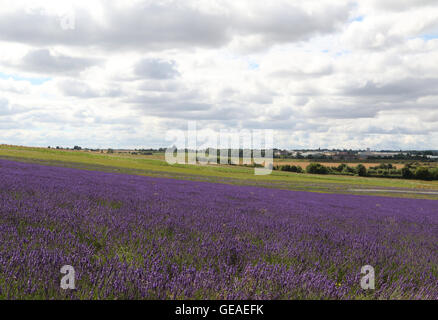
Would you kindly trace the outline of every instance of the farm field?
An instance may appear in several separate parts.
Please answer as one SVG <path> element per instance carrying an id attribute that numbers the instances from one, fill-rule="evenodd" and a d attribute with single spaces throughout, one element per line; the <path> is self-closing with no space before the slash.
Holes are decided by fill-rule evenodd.
<path id="1" fill-rule="evenodd" d="M 75 169 L 4 160 L 0 160 L 0 299 L 269 299 L 438 299 L 438 215 L 437 202 L 432 200 L 317 193 L 174 179 Z M 64 291 L 59 288 L 62 265 L 72 265 L 76 271 L 76 290 Z M 365 291 L 360 288 L 361 268 L 364 264 L 374 266 L 376 273 L 376 290 Z"/>
<path id="2" fill-rule="evenodd" d="M 273 188 L 303 191 L 310 191 L 330 193 L 339 193 L 362 194 L 417 198 L 438 199 L 438 194 L 419 194 L 418 191 L 427 191 L 438 192 L 438 181 L 425 181 L 379 178 L 357 177 L 352 176 L 299 174 L 279 171 L 274 171 L 268 176 L 255 176 L 253 168 L 239 166 L 217 165 L 199 166 L 191 165 L 169 165 L 164 160 L 149 159 L 144 156 L 138 156 L 119 154 L 106 154 L 61 150 L 0 145 L 0 158 L 24 162 L 37 163 L 47 165 L 132 174 L 148 176 L 200 181 L 216 182 L 239 185 L 253 185 Z M 371 190 L 382 189 L 378 192 L 372 191 L 353 191 L 359 189 Z M 403 191 L 403 193 L 384 192 L 387 190 L 394 190 Z"/>
<path id="3" fill-rule="evenodd" d="M 392 164 L 394 168 L 400 169 L 404 167 L 405 163 L 410 161 L 400 160 L 393 160 L 393 161 L 385 159 L 380 161 L 376 160 L 367 162 L 367 160 L 361 161 L 357 160 L 353 162 L 346 161 L 342 162 L 326 160 L 313 160 L 313 161 L 302 159 L 284 159 L 274 158 L 274 165 L 293 165 L 300 166 L 304 169 L 311 163 L 317 162 L 321 163 L 326 166 L 331 167 L 336 167 L 343 163 L 349 166 L 353 167 L 358 165 L 359 163 L 364 165 L 368 169 L 377 166 L 381 163 L 388 163 Z M 125 157 L 139 158 L 159 160 L 165 160 L 165 154 L 160 152 L 155 152 L 151 155 L 132 155 L 128 153 L 120 153 Z M 435 163 L 428 163 L 427 165 L 435 166 Z M 98 152 L 94 152 L 94 154 L 99 154 Z"/>

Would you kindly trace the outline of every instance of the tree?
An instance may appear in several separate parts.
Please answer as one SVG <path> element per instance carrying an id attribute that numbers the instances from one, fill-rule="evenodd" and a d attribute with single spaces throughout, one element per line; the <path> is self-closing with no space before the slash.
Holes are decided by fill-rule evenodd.
<path id="1" fill-rule="evenodd" d="M 367 174 L 367 170 L 365 166 L 361 164 L 358 164 L 356 168 L 356 171 L 359 176 L 366 176 Z"/>
<path id="2" fill-rule="evenodd" d="M 285 166 L 281 166 L 280 170 L 282 171 L 295 172 L 300 172 L 302 171 L 301 167 L 293 165 L 283 165 Z"/>
<path id="3" fill-rule="evenodd" d="M 418 167 L 415 173 L 415 177 L 418 179 L 425 180 L 430 180 L 432 177 L 432 175 L 428 168 L 424 167 Z"/>
<path id="4" fill-rule="evenodd" d="M 401 171 L 402 175 L 403 178 L 408 179 L 412 179 L 414 176 L 413 172 L 410 170 L 410 166 L 409 165 L 405 165 L 402 169 Z"/>
<path id="5" fill-rule="evenodd" d="M 110 154 L 114 153 L 114 150 L 110 148 L 107 150 L 107 153 L 112 153 Z"/>
<path id="6" fill-rule="evenodd" d="M 438 168 L 433 169 L 431 172 L 433 181 L 434 180 L 438 180 Z"/>
<path id="7" fill-rule="evenodd" d="M 306 171 L 307 173 L 316 174 L 328 174 L 329 172 L 328 168 L 318 163 L 311 163 L 306 167 Z"/>

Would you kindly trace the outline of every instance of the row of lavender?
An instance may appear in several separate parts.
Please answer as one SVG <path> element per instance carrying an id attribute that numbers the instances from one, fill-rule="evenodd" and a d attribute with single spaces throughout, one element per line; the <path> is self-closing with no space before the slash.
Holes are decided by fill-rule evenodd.
<path id="1" fill-rule="evenodd" d="M 128 299 L 309 299 L 353 299 L 357 298 L 400 299 L 438 299 L 438 210 L 436 201 L 362 196 L 322 194 L 124 175 L 26 164 L 0 160 L 0 298 L 17 299 L 31 298 Z M 62 265 L 72 265 L 76 271 L 76 290 L 64 290 L 60 288 Z M 375 268 L 376 290 L 363 290 L 360 285 L 362 265 L 371 265 Z"/>

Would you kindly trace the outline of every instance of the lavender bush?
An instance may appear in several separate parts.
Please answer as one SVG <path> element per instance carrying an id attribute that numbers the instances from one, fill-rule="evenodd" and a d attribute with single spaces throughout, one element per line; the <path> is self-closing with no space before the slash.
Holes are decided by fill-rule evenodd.
<path id="1" fill-rule="evenodd" d="M 436 201 L 363 196 L 323 194 L 125 175 L 44 166 L 0 160 L 0 298 L 7 299 L 302 299 L 438 299 L 438 210 Z M 368 264 L 374 266 L 376 273 L 376 289 L 364 291 L 360 286 L 361 267 Z M 64 290 L 60 288 L 62 265 L 72 265 L 76 271 L 76 290 Z"/>

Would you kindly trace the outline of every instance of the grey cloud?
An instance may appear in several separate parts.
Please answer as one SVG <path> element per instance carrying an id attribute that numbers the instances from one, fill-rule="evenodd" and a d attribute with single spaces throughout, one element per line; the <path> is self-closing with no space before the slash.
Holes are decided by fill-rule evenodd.
<path id="1" fill-rule="evenodd" d="M 174 61 L 166 61 L 159 59 L 154 59 L 148 58 L 142 60 L 136 64 L 134 70 L 137 76 L 144 78 L 161 80 L 166 79 L 173 79 L 179 76 L 180 74 L 176 68 L 176 65 Z"/>
<path id="2" fill-rule="evenodd" d="M 373 81 L 367 81 L 362 87 L 344 88 L 341 93 L 351 96 L 370 96 L 383 97 L 386 99 L 392 97 L 397 100 L 415 99 L 422 96 L 433 95 L 438 95 L 438 78 L 406 78 L 383 84 L 380 84 Z"/>
<path id="3" fill-rule="evenodd" d="M 92 98 L 99 97 L 99 93 L 96 91 L 90 88 L 89 86 L 82 82 L 73 80 L 66 80 L 64 81 L 63 81 L 58 84 L 58 88 L 61 90 L 64 95 L 69 96 L 73 96 L 83 98 Z"/>
<path id="4" fill-rule="evenodd" d="M 273 101 L 272 97 L 276 95 L 260 86 L 258 92 L 243 93 L 239 95 L 238 92 L 228 88 L 221 92 L 219 101 L 212 101 L 210 97 L 204 96 L 201 92 L 185 88 L 181 86 L 179 91 L 155 91 L 124 100 L 131 104 L 134 109 L 141 110 L 143 114 L 162 118 L 192 120 L 208 120 L 227 121 L 235 119 L 250 119 L 253 114 L 257 113 L 257 109 L 249 108 L 249 104 L 271 104 Z"/>
<path id="5" fill-rule="evenodd" d="M 204 114 L 213 107 L 210 103 L 203 102 L 203 98 L 197 91 L 188 91 L 186 92 L 158 92 L 140 95 L 132 98 L 126 99 L 126 102 L 130 103 L 134 109 L 139 110 L 145 115 L 166 118 L 184 118 L 194 114 Z"/>
<path id="6" fill-rule="evenodd" d="M 429 122 L 438 122 L 438 112 L 424 112 L 419 115 L 422 121 Z M 438 125 L 437 128 L 438 130 Z"/>
<path id="7" fill-rule="evenodd" d="M 163 105 L 175 103 L 179 102 L 202 101 L 204 98 L 198 91 L 194 90 L 187 90 L 186 91 L 164 92 L 156 92 L 139 95 L 133 97 L 125 100 L 127 102 L 131 103 L 144 104 L 152 104 Z"/>
<path id="8" fill-rule="evenodd" d="M 363 133 L 371 134 L 375 134 L 396 135 L 422 135 L 426 134 L 430 132 L 430 130 L 425 129 L 421 129 L 409 128 L 398 126 L 392 128 L 388 128 L 373 126 L 371 126 L 367 128 L 366 129 Z"/>
<path id="9" fill-rule="evenodd" d="M 317 118 L 336 119 L 352 119 L 375 118 L 379 116 L 393 116 L 395 119 L 400 117 L 405 118 L 412 118 L 412 115 L 415 114 L 436 109 L 436 103 L 429 102 L 427 103 L 416 100 L 412 100 L 405 98 L 400 98 L 387 95 L 389 96 L 370 96 L 336 97 L 335 101 L 318 100 L 307 105 L 303 110 L 305 115 Z"/>
<path id="10" fill-rule="evenodd" d="M 251 103 L 266 105 L 269 105 L 273 103 L 273 98 L 272 96 L 268 96 L 261 94 L 255 94 L 248 97 L 249 101 L 251 101 Z"/>
<path id="11" fill-rule="evenodd" d="M 181 88 L 181 86 L 179 83 L 172 81 L 150 81 L 148 80 L 143 82 L 138 85 L 138 89 L 142 91 L 161 92 L 174 92 Z"/>
<path id="12" fill-rule="evenodd" d="M 37 127 L 38 127 L 38 123 L 42 123 L 51 124 L 62 126 L 73 124 L 67 115 L 63 112 L 57 112 L 41 110 L 37 110 L 36 112 L 33 112 L 28 115 L 24 121 L 26 121 L 30 122 Z"/>
<path id="13" fill-rule="evenodd" d="M 308 71 L 308 72 L 301 70 L 284 70 L 276 71 L 270 74 L 270 76 L 274 77 L 283 78 L 300 78 L 315 77 L 319 77 L 329 75 L 333 73 L 333 68 L 331 65 L 327 65 L 322 67 L 318 70 L 312 71 Z"/>
<path id="14" fill-rule="evenodd" d="M 92 88 L 87 84 L 81 81 L 75 80 L 65 80 L 58 83 L 58 87 L 63 94 L 67 96 L 71 96 L 85 99 L 87 98 L 110 97 L 114 97 L 112 98 L 118 97 L 122 95 L 122 91 L 119 89 L 112 89 L 100 91 Z"/>
<path id="15" fill-rule="evenodd" d="M 12 120 L 10 117 L 2 117 L 1 112 L 0 114 L 0 130 L 5 130 L 20 129 L 22 128 L 22 124 Z M 5 141 L 0 139 L 1 143 L 4 143 Z M 0 137 L 2 136 L 0 132 Z M 8 143 L 10 143 L 9 140 Z"/>
<path id="16" fill-rule="evenodd" d="M 19 67 L 26 71 L 50 74 L 74 74 L 80 72 L 97 63 L 97 59 L 78 58 L 61 55 L 54 55 L 47 49 L 39 49 L 28 52 L 24 57 Z"/>
<path id="17" fill-rule="evenodd" d="M 198 111 L 202 111 L 210 109 L 211 105 L 206 103 L 188 102 L 183 102 L 165 103 L 163 102 L 161 103 L 145 105 L 143 107 L 143 111 L 150 111 L 156 114 L 161 114 L 165 116 L 169 116 L 168 112 L 181 111 L 185 112 Z"/>
<path id="18" fill-rule="evenodd" d="M 104 45 L 120 45 L 124 47 L 139 46 L 157 50 L 170 47 L 185 47 L 190 46 L 213 47 L 220 46 L 227 42 L 228 38 L 227 31 L 228 18 L 215 13 L 205 13 L 193 8 L 176 3 L 169 2 L 170 5 L 154 4 L 143 2 L 137 6 L 133 6 L 119 10 L 115 10 L 109 6 L 106 9 L 106 16 L 108 20 L 109 29 L 99 30 L 96 37 L 102 40 Z"/>
<path id="19" fill-rule="evenodd" d="M 265 105 L 268 105 L 273 103 L 273 98 L 276 94 L 267 90 L 262 90 L 262 88 L 259 92 L 255 93 L 248 94 L 243 97 L 245 102 L 250 103 Z"/>
<path id="20" fill-rule="evenodd" d="M 105 23 L 103 24 L 97 21 L 87 12 L 81 9 L 75 9 L 75 28 L 71 30 L 62 30 L 58 16 L 42 14 L 38 12 L 28 12 L 24 10 L 6 14 L 4 12 L 0 17 L 0 39 L 16 42 L 27 43 L 38 45 L 58 45 L 81 46 L 87 45 L 118 49 L 137 48 L 141 47 L 153 50 L 159 50 L 171 46 L 194 46 L 213 47 L 227 43 L 227 32 L 223 29 L 228 23 L 228 18 L 219 15 L 202 13 L 198 10 L 178 5 L 167 6 L 163 5 L 142 3 L 127 7 L 117 7 L 112 3 L 106 1 L 102 4 Z"/>
<path id="21" fill-rule="evenodd" d="M 250 129 L 270 129 L 284 133 L 291 132 L 297 133 L 298 132 L 308 132 L 317 133 L 326 132 L 329 130 L 330 126 L 325 123 L 312 123 L 305 119 L 299 119 L 301 120 L 293 119 L 285 119 L 281 120 L 278 120 L 274 122 L 258 120 L 245 120 L 241 122 L 242 127 Z"/>
<path id="22" fill-rule="evenodd" d="M 258 85 L 257 89 L 250 92 L 241 92 L 233 88 L 226 87 L 219 92 L 218 96 L 222 103 L 241 104 L 258 104 L 265 105 L 272 104 L 274 98 L 277 94 L 261 85 Z"/>
<path id="23" fill-rule="evenodd" d="M 309 101 L 309 97 L 302 96 L 298 96 L 294 98 L 294 101 L 295 105 L 299 106 L 303 106 L 307 104 Z"/>
<path id="24" fill-rule="evenodd" d="M 9 115 L 10 113 L 10 109 L 8 108 L 9 104 L 9 102 L 8 100 L 4 98 L 0 98 L 0 115 Z"/>
<path id="25" fill-rule="evenodd" d="M 103 124 L 104 125 L 112 125 L 133 126 L 137 126 L 141 125 L 141 121 L 139 117 L 119 116 L 114 116 L 110 114 L 98 114 L 93 112 L 88 109 L 82 109 L 77 111 L 73 114 L 77 122 L 83 123 L 84 119 L 92 119 L 92 124 L 95 125 Z"/>
<path id="26" fill-rule="evenodd" d="M 94 119 L 94 123 L 98 124 L 115 125 L 124 125 L 135 126 L 139 126 L 141 125 L 141 121 L 137 118 L 129 117 L 119 117 L 115 118 L 99 116 L 95 116 Z"/>
<path id="27" fill-rule="evenodd" d="M 292 3 L 274 3 L 270 6 L 263 6 L 263 9 L 248 15 L 236 16 L 236 32 L 246 35 L 255 34 L 262 36 L 264 43 L 292 42 L 304 40 L 318 34 L 324 34 L 334 32 L 344 22 L 348 20 L 351 7 L 349 3 L 339 4 L 334 4 L 317 8 L 311 11 L 305 9 Z"/>
<path id="28" fill-rule="evenodd" d="M 28 110 L 26 109 L 21 106 L 15 105 L 11 105 L 8 99 L 4 98 L 0 98 L 0 117 L 7 116 L 9 116 L 25 112 Z"/>
<path id="29" fill-rule="evenodd" d="M 298 122 L 296 123 L 294 132 L 295 131 L 308 132 L 327 132 L 331 127 L 331 125 L 326 122 L 314 123 L 316 122 L 311 122 L 304 120 L 305 121 Z"/>
<path id="30" fill-rule="evenodd" d="M 436 5 L 436 0 L 384 0 L 386 1 L 378 0 L 374 0 L 373 5 L 377 8 L 392 11 L 400 11 L 409 9 L 413 7 L 421 7 L 425 6 Z"/>
<path id="31" fill-rule="evenodd" d="M 246 120 L 242 121 L 242 127 L 250 129 L 259 129 L 286 130 L 292 130 L 295 128 L 296 124 L 295 122 L 288 120 L 280 120 L 273 122 L 257 120 Z"/>
<path id="32" fill-rule="evenodd" d="M 382 106 L 376 105 L 364 105 L 359 102 L 351 103 L 340 102 L 334 103 L 328 103 L 325 101 L 319 101 L 305 108 L 304 112 L 308 115 L 313 117 L 320 118 L 347 119 L 370 118 L 374 118 L 379 112 Z"/>
<path id="33" fill-rule="evenodd" d="M 222 122 L 223 121 L 234 121 L 237 119 L 241 119 L 244 115 L 248 116 L 248 113 L 240 109 L 233 108 L 229 107 L 217 107 L 199 111 L 197 110 L 188 110 L 180 109 L 180 110 L 165 114 L 159 113 L 147 113 L 155 116 L 164 117 L 170 119 L 195 120 L 205 120 Z"/>
<path id="34" fill-rule="evenodd" d="M 262 37 L 267 45 L 279 42 L 290 42 L 304 40 L 316 34 L 333 32 L 341 22 L 347 21 L 350 9 L 350 5 L 322 5 L 319 9 L 309 12 L 297 6 L 291 5 L 276 5 L 268 9 L 263 6 L 252 12 L 251 17 L 237 10 L 201 10 L 190 4 L 177 1 L 170 1 L 160 4 L 146 1 L 125 7 L 116 6 L 113 2 L 102 2 L 104 23 L 96 20 L 83 9 L 75 9 L 75 28 L 71 30 L 63 30 L 60 25 L 59 17 L 35 12 L 18 11 L 0 14 L 0 39 L 10 41 L 42 46 L 55 45 L 104 47 L 116 49 L 143 48 L 150 50 L 160 50 L 179 47 L 189 48 L 198 47 L 221 47 L 230 42 L 235 35 L 254 35 Z"/>
<path id="35" fill-rule="evenodd" d="M 248 110 L 237 104 L 229 104 L 225 106 L 218 105 L 203 101 L 202 97 L 196 92 L 189 92 L 187 93 L 164 93 L 152 95 L 143 95 L 127 100 L 134 109 L 141 111 L 144 115 L 170 119 L 199 120 L 209 120 L 222 121 L 234 119 L 239 119 L 249 116 Z"/>
<path id="36" fill-rule="evenodd" d="M 165 116 L 170 112 L 179 111 L 196 111 L 207 110 L 211 108 L 210 104 L 193 101 L 178 101 L 178 99 L 173 99 L 157 97 L 151 97 L 143 96 L 130 101 L 133 102 L 140 108 L 146 112 L 150 112 L 159 113 Z"/>

